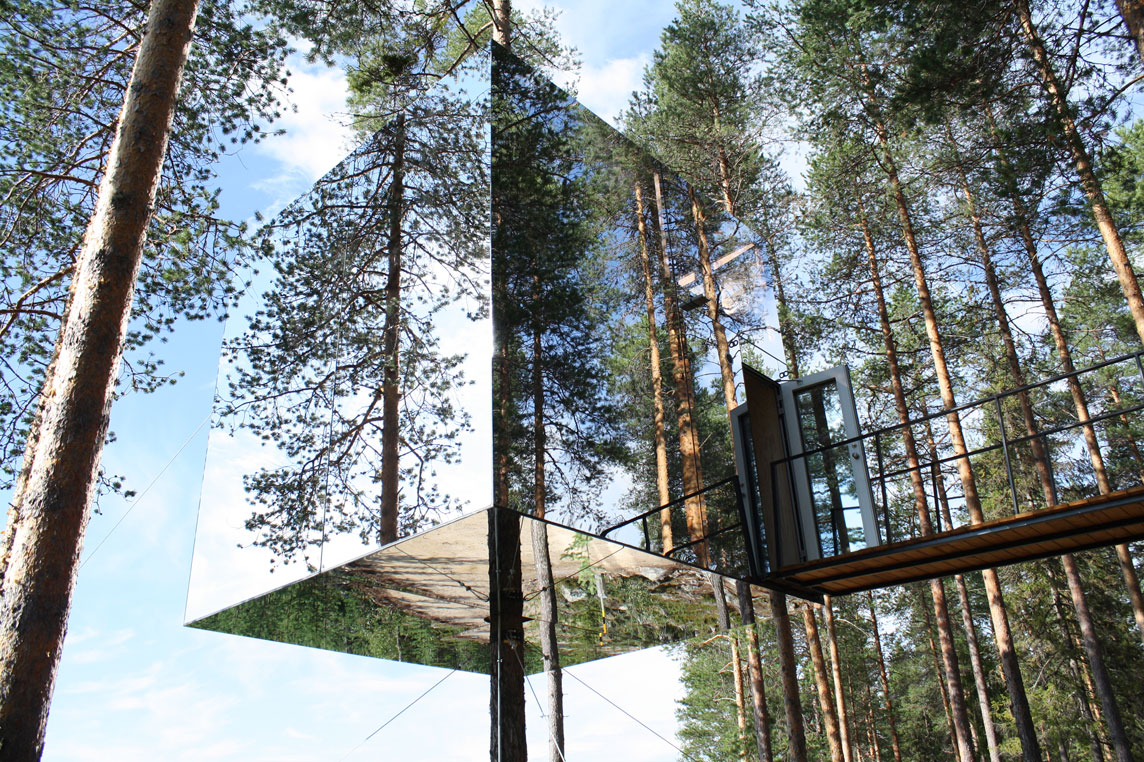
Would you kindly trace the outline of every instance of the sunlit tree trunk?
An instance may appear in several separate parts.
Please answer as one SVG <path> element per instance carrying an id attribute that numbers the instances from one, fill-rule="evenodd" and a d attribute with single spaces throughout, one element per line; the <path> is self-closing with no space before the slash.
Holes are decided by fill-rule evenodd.
<path id="1" fill-rule="evenodd" d="M 166 152 L 180 79 L 189 50 L 198 7 L 196 0 L 154 0 L 149 13 L 97 199 L 76 266 L 52 372 L 48 374 L 37 421 L 25 457 L 24 476 L 12 501 L 15 518 L 0 596 L 0 755 L 13 762 L 29 762 L 40 758 L 48 713 L 74 589 L 83 539 L 90 510 L 145 237 Z"/>
<path id="2" fill-rule="evenodd" d="M 853 755 L 850 734 L 850 726 L 842 680 L 842 668 L 839 650 L 837 642 L 833 608 L 833 601 L 831 596 L 824 596 L 823 608 L 827 629 L 827 642 L 831 660 L 832 674 L 842 750 L 845 762 L 850 762 Z"/>
<path id="3" fill-rule="evenodd" d="M 784 710 L 787 723 L 789 746 L 789 757 L 791 762 L 808 762 L 804 723 L 797 670 L 797 662 L 785 593 L 771 591 L 770 595 L 780 664 L 780 672 L 783 688 Z"/>
<path id="4" fill-rule="evenodd" d="M 640 262 L 645 288 L 645 304 L 648 324 L 649 362 L 652 382 L 657 496 L 662 507 L 670 503 L 669 479 L 666 444 L 662 375 L 655 303 L 655 292 L 648 248 L 648 233 L 644 213 L 642 185 L 637 181 L 635 188 L 636 214 L 640 248 Z M 669 553 L 674 546 L 670 508 L 665 508 L 660 512 L 662 553 Z"/>
<path id="5" fill-rule="evenodd" d="M 942 704 L 944 709 L 951 740 L 954 756 L 960 758 L 962 741 L 955 723 L 953 709 L 951 705 L 947 688 L 948 681 L 942 681 L 939 676 L 938 682 Z M 940 675 L 943 668 L 943 663 L 936 644 L 933 633 L 934 628 L 932 615 L 923 603 L 922 607 L 926 626 L 926 636 L 936 675 Z"/>
<path id="6" fill-rule="evenodd" d="M 511 15 L 511 0 L 492 0 L 493 40 L 508 49 L 511 45 L 512 34 Z"/>
<path id="7" fill-rule="evenodd" d="M 684 490 L 686 494 L 692 495 L 703 489 L 703 478 L 700 457 L 700 443 L 694 413 L 696 408 L 690 355 L 682 315 L 674 297 L 674 280 L 667 258 L 667 239 L 665 210 L 660 176 L 658 172 L 653 175 L 658 214 L 653 218 L 659 235 L 658 259 L 663 286 L 668 341 L 672 362 L 680 442 Z M 706 513 L 703 498 L 699 496 L 688 500 L 685 505 L 689 540 L 694 541 L 706 535 Z M 707 567 L 709 563 L 706 542 L 694 546 L 699 565 Z"/>
<path id="8" fill-rule="evenodd" d="M 902 753 L 896 724 L 896 720 L 889 680 L 881 639 L 872 591 L 867 591 L 867 597 L 870 614 L 872 634 L 878 661 L 880 679 L 884 697 L 884 703 L 889 729 L 891 744 L 895 762 L 902 762 Z"/>
<path id="9" fill-rule="evenodd" d="M 812 661 L 817 692 L 826 735 L 831 754 L 832 762 L 843 762 L 844 758 L 838 720 L 831 692 L 816 619 L 812 607 L 808 604 L 801 607 L 803 616 L 808 648 Z"/>
<path id="10" fill-rule="evenodd" d="M 763 671 L 754 606 L 749 585 L 738 579 L 736 585 L 741 620 L 747 633 L 748 676 L 754 709 L 753 716 L 759 758 L 760 762 L 774 762 L 772 735 L 772 722 L 766 700 Z"/>
<path id="11" fill-rule="evenodd" d="M 954 411 L 957 405 L 935 311 L 909 207 L 888 142 L 888 131 L 879 121 L 876 126 L 879 145 L 882 149 L 881 163 L 888 180 L 901 225 L 904 242 L 908 251 L 942 402 L 947 411 L 947 424 L 968 511 L 972 524 L 981 524 L 984 519 L 959 415 Z M 1041 762 L 1042 756 L 1016 654 L 1000 581 L 995 569 L 982 570 L 997 645 L 1010 696 L 1011 709 L 1015 719 L 1026 762 Z M 965 762 L 973 756 L 968 751 L 968 721 L 959 685 L 954 685 L 956 670 L 950 669 L 957 659 L 950 646 L 954 661 L 947 662 L 947 672 L 950 676 L 950 691 Z M 943 635 L 943 656 L 946 647 Z"/>
<path id="12" fill-rule="evenodd" d="M 1121 237 L 1104 196 L 1101 182 L 1094 169 L 1091 157 L 1077 127 L 1067 94 L 1054 69 L 1048 52 L 1034 24 L 1028 0 L 1013 0 L 1013 7 L 1029 50 L 1035 61 L 1045 90 L 1057 117 L 1064 138 L 1072 157 L 1079 182 L 1088 200 L 1094 219 L 1103 239 L 1135 323 L 1138 334 L 1144 342 L 1144 298 Z"/>
<path id="13" fill-rule="evenodd" d="M 931 595 L 941 643 L 944 669 L 943 695 L 949 695 L 955 732 L 955 749 L 962 749 L 962 762 L 970 762 L 972 755 L 968 716 L 961 687 L 960 674 L 953 642 L 953 634 L 944 587 L 940 579 L 932 579 L 930 583 Z M 910 418 L 897 357 L 896 343 L 892 333 L 877 256 L 864 207 L 859 204 L 860 222 L 878 310 L 896 409 L 901 423 L 906 424 Z M 902 431 L 920 530 L 923 536 L 933 533 L 916 444 L 911 426 L 905 425 Z"/>
<path id="14" fill-rule="evenodd" d="M 1133 38 L 1137 53 L 1142 63 L 1144 63 L 1144 3 L 1139 0 L 1117 0 L 1117 5 L 1126 27 Z"/>
<path id="15" fill-rule="evenodd" d="M 689 186 L 688 191 L 698 242 L 698 255 L 707 313 L 712 326 L 719 363 L 723 391 L 728 412 L 732 411 L 736 406 L 735 382 L 728 341 L 719 311 L 719 298 L 713 274 L 710 249 L 707 236 L 705 215 L 698 197 L 693 188 Z"/>

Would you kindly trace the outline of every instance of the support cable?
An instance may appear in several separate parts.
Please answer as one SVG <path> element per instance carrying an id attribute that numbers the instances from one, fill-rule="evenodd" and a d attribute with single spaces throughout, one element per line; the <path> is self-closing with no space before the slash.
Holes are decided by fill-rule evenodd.
<path id="1" fill-rule="evenodd" d="M 431 692 L 451 676 L 459 670 L 454 668 L 412 701 L 391 717 L 343 756 L 338 761 L 343 762 L 370 740 Z"/>
<path id="2" fill-rule="evenodd" d="M 648 725 L 631 714 L 607 697 L 586 683 L 580 678 L 573 673 L 565 671 L 564 673 L 574 679 L 613 707 L 667 744 L 673 748 L 686 758 L 691 759 L 696 759 L 696 758 Z"/>
<path id="3" fill-rule="evenodd" d="M 106 542 L 151 489 L 212 417 L 213 411 L 205 417 L 156 475 L 138 495 L 128 508 L 102 539 L 87 555 L 81 562 L 79 567 L 80 571 L 86 564 Z"/>

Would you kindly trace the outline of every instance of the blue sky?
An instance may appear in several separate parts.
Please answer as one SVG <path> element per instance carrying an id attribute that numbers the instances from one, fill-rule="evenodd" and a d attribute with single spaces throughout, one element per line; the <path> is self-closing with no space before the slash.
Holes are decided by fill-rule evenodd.
<path id="1" fill-rule="evenodd" d="M 91 522 L 48 728 L 45 760 L 351 760 L 368 759 L 469 760 L 483 758 L 488 743 L 487 678 L 458 672 L 367 743 L 364 739 L 447 672 L 193 630 L 182 627 L 208 434 L 222 326 L 212 322 L 181 325 L 165 348 L 168 367 L 187 372 L 177 385 L 148 396 L 126 396 L 114 405 L 111 424 L 119 439 L 104 454 L 105 469 L 128 476 L 131 488 L 145 492 L 131 503 L 109 497 Z M 337 120 L 345 85 L 338 72 L 295 62 L 292 86 L 298 110 L 278 123 L 287 133 L 228 158 L 221 173 L 225 211 L 237 219 L 274 211 L 303 191 L 352 147 Z M 560 31 L 582 54 L 580 100 L 605 117 L 613 116 L 624 105 L 672 12 L 670 3 L 584 0 L 561 3 Z M 667 738 L 675 739 L 674 701 L 680 694 L 677 666 L 664 651 L 649 651 L 576 667 L 575 675 Z M 677 751 L 572 679 L 566 687 L 568 752 L 571 759 L 671 760 Z M 529 693 L 531 757 L 544 759 L 544 723 Z M 544 696 L 543 678 L 534 683 L 538 696 Z"/>

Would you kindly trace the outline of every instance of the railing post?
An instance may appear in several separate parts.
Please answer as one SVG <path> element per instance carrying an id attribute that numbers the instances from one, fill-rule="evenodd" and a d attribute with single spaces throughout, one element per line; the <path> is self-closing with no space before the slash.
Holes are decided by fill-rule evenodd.
<path id="1" fill-rule="evenodd" d="M 996 412 L 1001 436 L 1003 453 L 1006 469 L 1009 487 L 1015 514 L 1020 513 L 1014 479 L 1012 471 L 1012 467 L 1006 432 L 1000 398 L 1000 395 L 995 395 L 994 398 Z"/>

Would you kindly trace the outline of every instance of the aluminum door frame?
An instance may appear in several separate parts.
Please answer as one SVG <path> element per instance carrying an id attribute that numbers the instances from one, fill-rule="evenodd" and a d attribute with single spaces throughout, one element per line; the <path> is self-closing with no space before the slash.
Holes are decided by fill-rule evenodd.
<path id="1" fill-rule="evenodd" d="M 801 427 L 798 419 L 795 395 L 800 392 L 834 382 L 838 392 L 846 439 L 857 439 L 861 432 L 847 364 L 843 364 L 820 372 L 780 383 L 783 408 L 783 416 L 787 425 L 789 453 L 795 485 L 796 507 L 804 538 L 804 550 L 807 561 L 821 559 L 821 548 L 805 459 L 798 456 L 804 452 Z M 854 478 L 855 488 L 867 547 L 881 545 L 881 540 L 877 526 L 864 449 L 860 440 L 847 445 L 850 456 L 849 462 Z"/>

